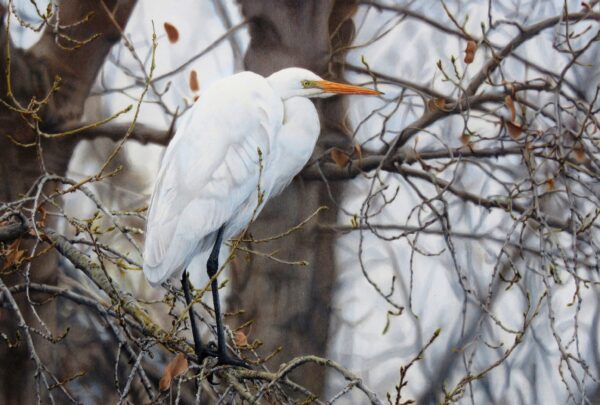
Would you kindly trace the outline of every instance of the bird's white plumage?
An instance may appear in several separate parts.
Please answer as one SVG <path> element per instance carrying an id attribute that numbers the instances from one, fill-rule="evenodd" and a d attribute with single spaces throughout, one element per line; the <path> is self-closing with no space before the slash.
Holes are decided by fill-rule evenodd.
<path id="1" fill-rule="evenodd" d="M 319 96 L 322 92 L 303 88 L 301 83 L 303 79 L 320 80 L 318 76 L 304 69 L 290 68 L 278 72 L 267 78 L 248 72 L 239 73 L 216 83 L 204 92 L 189 113 L 191 117 L 178 131 L 167 149 L 160 168 L 148 215 L 144 256 L 144 274 L 151 284 L 156 285 L 172 277 L 179 277 L 186 267 L 192 282 L 197 285 L 205 278 L 206 263 L 219 229 L 224 224 L 224 240 L 229 239 L 244 229 L 252 217 L 258 203 L 257 188 L 259 181 L 259 148 L 263 156 L 263 168 L 260 187 L 265 195 L 264 201 L 282 191 L 309 159 L 318 137 L 320 127 L 317 112 L 312 102 L 302 96 Z"/>

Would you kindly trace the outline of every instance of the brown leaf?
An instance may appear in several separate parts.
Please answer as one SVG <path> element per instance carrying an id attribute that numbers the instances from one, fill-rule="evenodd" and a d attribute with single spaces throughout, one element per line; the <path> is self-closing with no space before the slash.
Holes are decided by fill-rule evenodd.
<path id="1" fill-rule="evenodd" d="M 550 177 L 552 178 L 548 178 L 546 181 L 547 190 L 550 191 L 554 190 L 555 188 L 555 182 L 554 178 Z"/>
<path id="2" fill-rule="evenodd" d="M 348 155 L 343 151 L 337 148 L 333 148 L 330 154 L 330 155 L 332 159 L 340 168 L 344 168 L 348 164 L 350 159 Z"/>
<path id="3" fill-rule="evenodd" d="M 194 92 L 195 92 L 199 91 L 200 87 L 198 77 L 196 70 L 191 70 L 189 78 L 189 83 L 190 89 Z"/>
<path id="4" fill-rule="evenodd" d="M 445 99 L 441 98 L 433 98 L 428 101 L 428 106 L 430 110 L 442 110 L 446 107 L 446 103 Z"/>
<path id="5" fill-rule="evenodd" d="M 167 35 L 169 42 L 173 44 L 177 42 L 179 38 L 179 33 L 175 26 L 167 22 L 164 23 L 164 28 L 167 34 Z"/>
<path id="6" fill-rule="evenodd" d="M 506 107 L 510 110 L 511 114 L 511 121 L 514 122 L 516 117 L 516 112 L 514 102 L 511 96 L 510 95 L 506 95 L 505 98 L 505 103 Z"/>
<path id="7" fill-rule="evenodd" d="M 162 376 L 159 382 L 159 387 L 160 391 L 166 391 L 170 388 L 172 377 L 168 367 L 164 369 L 163 376 Z"/>
<path id="8" fill-rule="evenodd" d="M 464 62 L 468 64 L 472 63 L 473 62 L 477 46 L 476 42 L 472 40 L 471 40 L 467 42 L 467 45 L 465 51 L 465 55 Z"/>
<path id="9" fill-rule="evenodd" d="M 248 346 L 248 342 L 247 337 L 242 331 L 236 331 L 234 334 L 234 341 L 235 345 L 239 348 Z"/>
<path id="10" fill-rule="evenodd" d="M 576 143 L 573 147 L 573 151 L 575 155 L 576 160 L 579 162 L 583 162 L 586 160 L 585 151 L 583 144 L 579 143 Z"/>
<path id="11" fill-rule="evenodd" d="M 468 133 L 463 133 L 460 137 L 460 142 L 465 146 L 470 144 L 471 140 L 470 141 L 471 137 Z"/>
<path id="12" fill-rule="evenodd" d="M 44 227 L 46 226 L 45 222 L 47 217 L 48 212 L 47 211 L 43 206 L 41 206 L 38 208 L 38 212 L 40 212 L 41 216 L 41 218 L 37 220 L 37 222 L 38 226 L 43 228 Z"/>
<path id="13" fill-rule="evenodd" d="M 11 243 L 8 247 L 4 254 L 5 257 L 4 260 L 3 270 L 6 270 L 19 263 L 24 256 L 25 250 L 19 249 L 21 239 L 18 239 Z"/>
<path id="14" fill-rule="evenodd" d="M 510 136 L 514 139 L 518 138 L 522 132 L 522 127 L 514 122 L 506 121 L 506 126 Z"/>
<path id="15" fill-rule="evenodd" d="M 173 366 L 172 371 L 173 377 L 176 377 L 185 374 L 188 370 L 189 367 L 187 359 L 183 353 L 178 353 L 174 360 L 170 363 Z"/>
<path id="16" fill-rule="evenodd" d="M 469 52 L 475 52 L 477 47 L 477 45 L 475 41 L 471 40 L 470 39 L 467 43 L 466 50 L 464 51 Z"/>
<path id="17" fill-rule="evenodd" d="M 172 380 L 177 377 L 186 373 L 189 367 L 187 359 L 184 354 L 178 353 L 175 357 L 165 368 L 162 376 L 159 383 L 159 388 L 161 391 L 165 391 L 169 389 L 171 385 Z"/>

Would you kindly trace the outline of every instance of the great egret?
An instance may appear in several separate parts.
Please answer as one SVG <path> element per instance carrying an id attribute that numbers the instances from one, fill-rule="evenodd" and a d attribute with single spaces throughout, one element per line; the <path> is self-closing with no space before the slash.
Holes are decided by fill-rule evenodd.
<path id="1" fill-rule="evenodd" d="M 217 328 L 217 353 L 201 345 L 192 310 L 188 274 L 193 283 L 198 283 L 206 265 L 208 276 L 212 278 L 218 270 L 218 257 L 222 241 L 230 239 L 243 230 L 268 199 L 282 191 L 309 160 L 320 132 L 320 125 L 316 108 L 308 98 L 322 98 L 337 94 L 354 94 L 377 95 L 381 92 L 361 87 L 327 81 L 306 69 L 286 68 L 265 78 L 252 72 L 242 72 L 219 81 L 207 89 L 190 111 L 188 121 L 178 129 L 163 158 L 149 208 L 144 253 L 144 273 L 151 285 L 158 285 L 168 279 L 181 276 L 185 297 L 188 303 L 196 353 L 200 362 L 207 356 L 216 356 L 221 364 L 244 365 L 227 354 L 222 324 L 217 281 L 214 277 L 211 285 Z M 259 189 L 264 195 L 259 206 Z"/>

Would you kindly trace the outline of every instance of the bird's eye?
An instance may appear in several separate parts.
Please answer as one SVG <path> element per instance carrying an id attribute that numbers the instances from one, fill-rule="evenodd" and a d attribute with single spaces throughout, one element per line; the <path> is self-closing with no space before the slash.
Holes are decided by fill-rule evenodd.
<path id="1" fill-rule="evenodd" d="M 303 80 L 302 79 L 301 84 L 303 88 L 307 88 L 311 86 L 311 82 L 308 80 Z"/>

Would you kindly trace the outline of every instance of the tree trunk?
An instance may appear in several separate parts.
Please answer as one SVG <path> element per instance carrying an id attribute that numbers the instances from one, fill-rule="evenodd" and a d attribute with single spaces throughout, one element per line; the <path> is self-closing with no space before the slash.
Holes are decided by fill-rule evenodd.
<path id="1" fill-rule="evenodd" d="M 264 356 L 281 346 L 283 352 L 274 358 L 274 365 L 299 355 L 312 354 L 326 356 L 328 342 L 333 288 L 336 276 L 335 241 L 332 234 L 317 231 L 313 221 L 303 230 L 267 244 L 252 247 L 262 251 L 278 251 L 277 256 L 287 260 L 306 260 L 310 264 L 305 267 L 284 265 L 263 257 L 238 258 L 234 266 L 232 294 L 229 303 L 232 309 L 245 308 L 247 319 L 255 320 L 249 336 L 264 342 L 260 352 Z M 331 0 L 282 1 L 278 0 L 261 1 L 240 0 L 243 15 L 249 20 L 251 41 L 245 56 L 245 68 L 266 76 L 285 67 L 304 67 L 330 79 L 340 79 L 342 75 L 341 67 L 334 67 L 330 62 L 333 53 L 338 58 L 345 54 L 340 48 L 350 44 L 354 33 L 354 26 L 351 18 L 356 9 L 355 1 Z M 335 222 L 338 214 L 336 206 L 332 203 L 326 186 L 319 182 L 306 183 L 297 178 L 283 194 L 270 202 L 249 230 L 257 238 L 282 232 L 299 223 L 323 205 L 330 208 L 319 215 L 318 221 Z M 345 103 L 341 97 L 317 101 L 322 130 L 316 154 L 332 146 L 348 147 L 350 141 L 344 125 Z M 293 377 L 319 396 L 323 391 L 325 380 L 325 369 L 309 366 Z M 331 191 L 335 197 L 342 192 L 340 185 L 331 185 Z"/>

